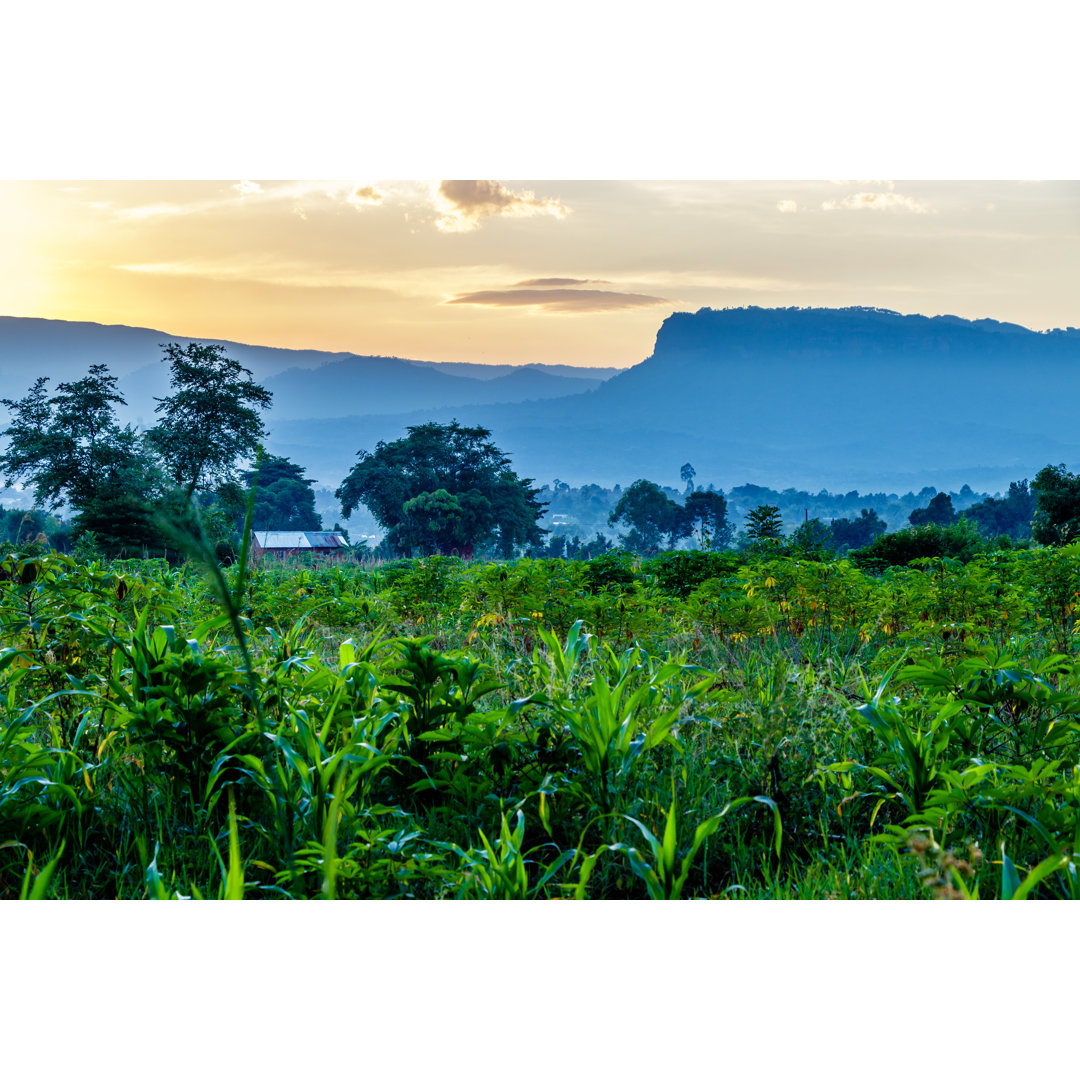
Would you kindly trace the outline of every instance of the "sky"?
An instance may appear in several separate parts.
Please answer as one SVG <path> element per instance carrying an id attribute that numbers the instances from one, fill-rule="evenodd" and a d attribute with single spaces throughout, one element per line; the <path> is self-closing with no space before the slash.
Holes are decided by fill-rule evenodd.
<path id="1" fill-rule="evenodd" d="M 365 178 L 341 181 L 193 180 L 0 181 L 0 314 L 146 326 L 172 333 L 266 345 L 400 356 L 423 360 L 628 366 L 648 357 L 660 322 L 671 312 L 735 306 L 876 306 L 900 311 L 1013 321 L 1036 330 L 1080 324 L 1080 183 L 1073 181 L 646 181 L 386 180 Z"/>

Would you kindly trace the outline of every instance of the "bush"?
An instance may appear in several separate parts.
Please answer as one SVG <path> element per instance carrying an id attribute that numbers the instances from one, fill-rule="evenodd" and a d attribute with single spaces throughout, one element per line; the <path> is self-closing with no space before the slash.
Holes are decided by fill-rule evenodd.
<path id="1" fill-rule="evenodd" d="M 642 568 L 645 572 L 655 575 L 657 584 L 664 592 L 684 598 L 704 582 L 712 578 L 725 576 L 735 571 L 744 560 L 732 552 L 692 551 L 665 553 L 643 563 Z"/>
<path id="2" fill-rule="evenodd" d="M 986 548 L 973 524 L 964 519 L 950 526 L 925 525 L 879 536 L 871 543 L 851 554 L 852 561 L 861 568 L 871 570 L 883 569 L 888 566 L 908 566 L 914 559 L 940 557 L 952 558 L 966 563 Z"/>
<path id="3" fill-rule="evenodd" d="M 584 573 L 588 588 L 595 593 L 613 585 L 631 585 L 635 579 L 635 558 L 627 551 L 613 551 L 593 559 L 586 565 Z"/>

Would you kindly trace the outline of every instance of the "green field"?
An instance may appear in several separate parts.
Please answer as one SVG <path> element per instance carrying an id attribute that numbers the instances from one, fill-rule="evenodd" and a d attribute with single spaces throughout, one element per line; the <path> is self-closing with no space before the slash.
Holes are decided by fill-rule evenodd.
<path id="1" fill-rule="evenodd" d="M 0 896 L 76 898 L 1075 898 L 1080 802 L 1080 665 L 1076 658 L 1080 545 L 991 553 L 964 563 L 940 558 L 872 574 L 846 561 L 678 551 L 644 560 L 619 552 L 581 563 L 550 559 L 468 564 L 442 556 L 373 565 L 217 567 L 215 562 L 82 564 L 59 554 L 8 554 L 0 565 Z"/>

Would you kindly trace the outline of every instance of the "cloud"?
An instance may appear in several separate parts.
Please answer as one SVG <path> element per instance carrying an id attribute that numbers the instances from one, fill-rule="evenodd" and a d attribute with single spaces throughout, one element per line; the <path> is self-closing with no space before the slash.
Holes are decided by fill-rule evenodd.
<path id="1" fill-rule="evenodd" d="M 550 278 L 539 278 L 529 279 L 515 283 L 514 288 L 527 287 L 547 287 L 570 286 L 590 284 L 606 284 L 610 283 L 599 279 L 581 279 L 552 277 Z"/>
<path id="2" fill-rule="evenodd" d="M 371 185 L 358 187 L 350 194 L 347 201 L 354 205 L 376 205 L 382 202 L 384 196 Z"/>
<path id="3" fill-rule="evenodd" d="M 828 200 L 822 204 L 822 209 L 828 211 L 841 209 L 889 211 L 903 211 L 921 214 L 930 212 L 930 208 L 912 197 L 891 191 L 883 192 L 859 192 L 838 200 Z"/>
<path id="4" fill-rule="evenodd" d="M 793 200 L 781 200 L 776 205 L 777 210 L 782 213 L 793 213 L 797 212 L 798 207 L 796 202 Z"/>
<path id="5" fill-rule="evenodd" d="M 260 205 L 291 204 L 290 210 L 299 205 L 317 206 L 326 199 L 355 205 L 380 202 L 383 196 L 370 186 L 360 187 L 354 182 L 296 181 L 274 182 L 264 186 L 251 180 L 243 180 L 211 196 L 183 202 L 164 202 L 115 208 L 111 213 L 120 220 L 140 221 L 148 219 L 195 215 L 228 211 L 235 207 L 237 198 L 232 192 L 238 193 L 241 200 L 250 195 L 260 195 Z"/>
<path id="6" fill-rule="evenodd" d="M 445 303 L 497 307 L 542 307 L 548 310 L 566 313 L 570 312 L 607 311 L 644 307 L 671 302 L 663 298 L 642 294 L 586 289 L 549 288 L 541 289 L 518 289 L 511 290 L 489 290 L 466 293 L 450 299 Z"/>
<path id="7" fill-rule="evenodd" d="M 175 203 L 160 203 L 116 209 L 114 212 L 116 217 L 125 220 L 140 220 L 157 217 L 165 217 L 181 215 L 190 211 Z M 110 204 L 103 204 L 107 209 Z"/>
<path id="8" fill-rule="evenodd" d="M 545 213 L 562 220 L 570 210 L 553 198 L 537 198 L 532 191 L 515 192 L 495 180 L 444 180 L 439 185 L 435 198 L 443 214 L 435 223 L 440 230 L 446 232 L 467 231 L 478 227 L 480 220 L 487 217 L 524 217 Z"/>

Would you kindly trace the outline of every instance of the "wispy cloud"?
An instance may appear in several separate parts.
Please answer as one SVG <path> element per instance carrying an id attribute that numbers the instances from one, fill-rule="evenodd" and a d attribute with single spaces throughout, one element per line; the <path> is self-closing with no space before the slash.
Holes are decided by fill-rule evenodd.
<path id="1" fill-rule="evenodd" d="M 354 182 L 292 181 L 264 185 L 250 180 L 240 180 L 215 196 L 182 202 L 160 202 L 130 206 L 108 206 L 115 217 L 121 220 L 138 221 L 159 218 L 196 215 L 228 210 L 249 198 L 257 200 L 259 204 L 289 203 L 291 211 L 311 209 L 316 200 L 350 204 L 359 208 L 380 203 L 385 196 L 371 185 L 359 186 Z"/>
<path id="2" fill-rule="evenodd" d="M 549 278 L 533 278 L 514 283 L 514 288 L 529 287 L 546 287 L 573 286 L 591 284 L 610 284 L 610 282 L 600 279 L 580 279 L 560 277 L 551 277 Z"/>
<path id="3" fill-rule="evenodd" d="M 671 302 L 664 298 L 642 294 L 588 289 L 560 288 L 548 288 L 538 289 L 518 288 L 510 290 L 486 290 L 463 294 L 450 299 L 446 303 L 494 307 L 535 307 L 563 313 L 610 311 L 651 306 Z"/>
<path id="4" fill-rule="evenodd" d="M 859 192 L 838 200 L 828 200 L 822 203 L 822 209 L 828 211 L 849 209 L 854 210 L 898 211 L 922 214 L 932 212 L 928 206 L 912 197 L 891 190 L 882 192 Z"/>
<path id="5" fill-rule="evenodd" d="M 793 200 L 782 200 L 776 203 L 777 210 L 782 213 L 795 213 L 798 209 L 797 203 Z"/>
<path id="6" fill-rule="evenodd" d="M 300 262 L 277 261 L 272 259 L 256 260 L 217 260 L 210 258 L 195 258 L 187 260 L 117 264 L 113 269 L 130 273 L 150 276 L 192 278 L 221 282 L 229 282 L 309 289 L 349 289 L 373 291 L 388 295 L 395 291 L 387 286 L 383 275 L 341 267 L 330 267 Z"/>
<path id="7" fill-rule="evenodd" d="M 477 227 L 482 219 L 492 217 L 512 217 L 517 218 L 545 214 L 561 219 L 566 217 L 570 209 L 554 198 L 539 198 L 531 191 L 515 192 L 497 181 L 485 180 L 443 180 L 438 187 L 435 200 L 442 214 L 435 224 L 443 232 L 468 231 Z"/>

